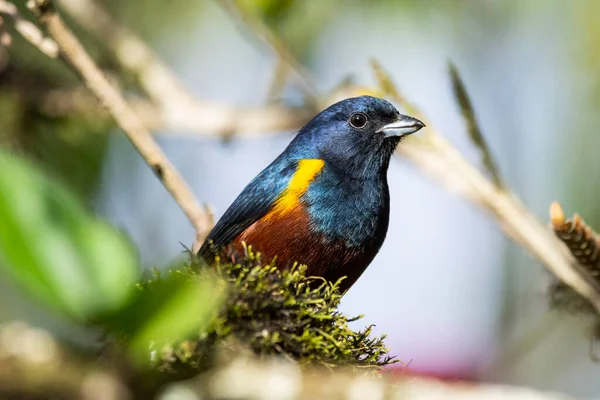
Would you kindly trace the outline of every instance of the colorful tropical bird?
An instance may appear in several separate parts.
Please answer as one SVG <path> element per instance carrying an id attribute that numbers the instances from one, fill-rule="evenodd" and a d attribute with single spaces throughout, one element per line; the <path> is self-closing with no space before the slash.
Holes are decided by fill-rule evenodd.
<path id="1" fill-rule="evenodd" d="M 385 100 L 369 96 L 362 96 L 343 100 L 330 106 L 308 122 L 280 155 L 251 181 L 219 220 L 199 250 L 199 255 L 210 263 L 225 245 L 243 252 L 243 242 L 261 254 L 262 260 L 275 258 L 278 268 L 287 268 L 295 262 L 307 265 L 306 276 L 320 276 L 332 282 L 346 276 L 339 289 L 345 291 L 357 280 L 374 258 L 384 241 L 388 229 L 390 204 L 387 171 L 391 157 L 402 137 L 418 131 L 426 125 L 414 118 L 400 114 L 394 106 Z"/>

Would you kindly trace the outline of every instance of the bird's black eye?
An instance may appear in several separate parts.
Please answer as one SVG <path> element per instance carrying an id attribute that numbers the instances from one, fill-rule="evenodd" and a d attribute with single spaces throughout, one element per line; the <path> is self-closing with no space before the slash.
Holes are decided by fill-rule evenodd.
<path id="1" fill-rule="evenodd" d="M 360 129 L 361 128 L 365 127 L 366 123 L 367 124 L 368 120 L 367 116 L 363 113 L 355 113 L 351 115 L 349 122 L 352 127 Z"/>

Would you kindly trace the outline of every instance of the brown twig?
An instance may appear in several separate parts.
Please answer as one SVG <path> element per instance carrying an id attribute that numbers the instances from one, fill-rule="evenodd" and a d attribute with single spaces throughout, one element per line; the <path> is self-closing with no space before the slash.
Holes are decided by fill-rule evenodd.
<path id="1" fill-rule="evenodd" d="M 375 59 L 370 59 L 370 65 L 383 95 L 404 108 L 408 114 L 423 120 L 423 116 L 420 111 L 420 110 L 401 94 L 397 89 L 395 84 L 388 73 L 384 69 L 382 65 Z"/>
<path id="2" fill-rule="evenodd" d="M 199 206 L 192 192 L 166 157 L 151 135 L 119 92 L 109 81 L 87 53 L 81 44 L 64 23 L 54 8 L 51 0 L 30 0 L 27 5 L 36 15 L 39 21 L 58 44 L 60 57 L 80 76 L 86 85 L 113 117 L 119 126 L 125 131 L 126 135 L 160 180 L 184 212 L 196 230 L 196 242 L 194 247 L 198 247 L 201 242 L 212 226 L 210 215 Z"/>
<path id="3" fill-rule="evenodd" d="M 512 193 L 496 185 L 484 176 L 459 153 L 440 133 L 431 122 L 418 113 L 420 118 L 425 122 L 428 128 L 428 134 L 408 140 L 398 148 L 398 153 L 409 159 L 448 188 L 487 210 L 492 214 L 506 234 L 527 250 L 557 277 L 570 286 L 591 303 L 600 314 L 600 289 L 586 278 L 581 272 L 576 262 L 567 250 L 531 212 Z M 403 98 L 388 76 L 385 87 L 391 97 L 404 102 Z M 380 68 L 378 74 L 388 75 Z M 400 104 L 406 107 L 415 107 L 410 104 Z"/>
<path id="4" fill-rule="evenodd" d="M 36 25 L 22 17 L 17 8 L 14 4 L 5 0 L 0 0 L 0 13 L 12 19 L 15 30 L 36 47 L 43 53 L 52 58 L 57 58 L 59 53 L 58 45 L 52 40 L 46 37 Z"/>
<path id="5" fill-rule="evenodd" d="M 600 314 L 600 290 L 592 285 L 579 271 L 577 264 L 563 246 L 533 214 L 512 194 L 499 188 L 486 178 L 461 155 L 456 149 L 437 133 L 431 132 L 425 143 L 414 142 L 399 149 L 400 153 L 411 160 L 450 189 L 490 212 L 495 218 L 507 235 L 525 248 L 548 269 L 593 304 Z M 431 123 L 427 120 L 426 125 L 433 130 Z"/>
<path id="6" fill-rule="evenodd" d="M 122 25 L 108 14 L 105 10 L 92 0 L 59 0 L 64 9 L 85 29 L 98 38 L 112 53 L 121 66 L 132 73 L 137 77 L 141 87 L 149 96 L 156 105 L 146 102 L 139 102 L 133 106 L 146 125 L 154 129 L 165 129 L 183 132 L 202 132 L 208 136 L 225 137 L 234 135 L 255 136 L 262 134 L 296 129 L 309 119 L 310 114 L 306 108 L 293 108 L 275 105 L 260 107 L 233 107 L 228 105 L 215 103 L 199 99 L 187 90 L 185 86 L 172 70 L 149 45 L 133 32 Z M 255 23 L 253 19 L 240 14 L 241 18 L 250 23 Z M 301 79 L 305 87 L 309 84 L 303 72 Z M 223 4 L 230 13 L 234 13 L 229 4 Z M 315 93 L 310 93 L 311 99 L 315 99 Z M 288 62 L 283 63 L 289 71 Z M 286 50 L 282 43 L 281 48 Z M 280 57 L 286 57 L 286 53 Z"/>
<path id="7" fill-rule="evenodd" d="M 174 135 L 173 130 L 179 136 L 223 138 L 228 137 L 253 138 L 288 131 L 296 130 L 307 122 L 313 114 L 310 109 L 302 107 L 289 107 L 278 105 L 270 105 L 255 107 L 233 107 L 225 104 L 209 103 L 197 107 L 193 107 L 176 114 L 166 115 L 163 110 L 150 102 L 140 99 L 130 101 L 132 106 L 136 113 L 145 123 L 150 128 L 156 130 L 168 130 L 172 132 L 162 132 L 163 135 Z"/>
<path id="8" fill-rule="evenodd" d="M 303 66 L 298 62 L 285 43 L 268 28 L 263 21 L 247 12 L 242 8 L 236 5 L 233 0 L 217 0 L 222 7 L 234 20 L 239 22 L 239 26 L 249 31 L 253 36 L 275 52 L 278 58 L 278 61 L 283 63 L 297 78 L 308 101 L 312 105 L 318 103 L 318 92 L 315 87 L 310 76 Z"/>
<path id="9" fill-rule="evenodd" d="M 176 131 L 181 135 L 198 136 L 198 132 L 205 136 L 220 138 L 233 135 L 248 137 L 257 137 L 266 133 L 295 130 L 310 118 L 312 111 L 303 107 L 287 107 L 279 105 L 271 105 L 263 107 L 238 107 L 201 100 L 192 97 L 175 75 L 161 59 L 138 37 L 113 21 L 104 10 L 88 0 L 61 0 L 61 4 L 85 28 L 98 35 L 115 53 L 122 66 L 138 76 L 143 89 L 155 100 L 159 100 L 158 105 L 142 99 L 134 99 L 129 104 L 148 129 Z M 45 36 L 37 26 L 20 15 L 15 5 L 5 0 L 0 0 L 0 13 L 12 19 L 15 29 L 27 40 L 45 54 L 52 58 L 58 58 L 58 46 L 54 40 Z M 62 112 L 81 109 L 80 105 L 69 100 L 65 105 L 72 105 Z M 86 101 L 85 97 L 79 96 L 79 100 Z"/>
<path id="10" fill-rule="evenodd" d="M 131 31 L 116 21 L 101 7 L 91 0 L 59 0 L 60 5 L 84 28 L 100 39 L 102 44 L 110 49 L 112 53 L 123 67 L 134 74 L 140 82 L 141 86 L 155 103 L 163 108 L 168 107 L 187 109 L 195 103 L 194 97 L 169 67 L 144 41 Z"/>

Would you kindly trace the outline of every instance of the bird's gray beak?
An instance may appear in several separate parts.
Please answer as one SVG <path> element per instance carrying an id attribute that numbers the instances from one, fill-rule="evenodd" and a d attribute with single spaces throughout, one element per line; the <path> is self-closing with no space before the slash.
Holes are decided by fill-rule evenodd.
<path id="1" fill-rule="evenodd" d="M 400 137 L 408 135 L 416 132 L 425 126 L 425 124 L 419 120 L 415 118 L 404 115 L 400 115 L 397 120 L 389 124 L 382 127 L 378 132 L 383 133 L 386 138 L 391 137 Z"/>

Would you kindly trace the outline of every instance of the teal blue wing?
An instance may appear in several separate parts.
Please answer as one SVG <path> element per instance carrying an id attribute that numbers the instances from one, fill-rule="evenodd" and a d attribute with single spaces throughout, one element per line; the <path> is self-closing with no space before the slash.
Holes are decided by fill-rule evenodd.
<path id="1" fill-rule="evenodd" d="M 226 211 L 209 234 L 199 251 L 198 255 L 210 263 L 214 257 L 214 251 L 229 244 L 247 228 L 267 214 L 279 196 L 287 186 L 296 169 L 296 163 L 278 159 L 260 173 L 249 183 Z"/>

